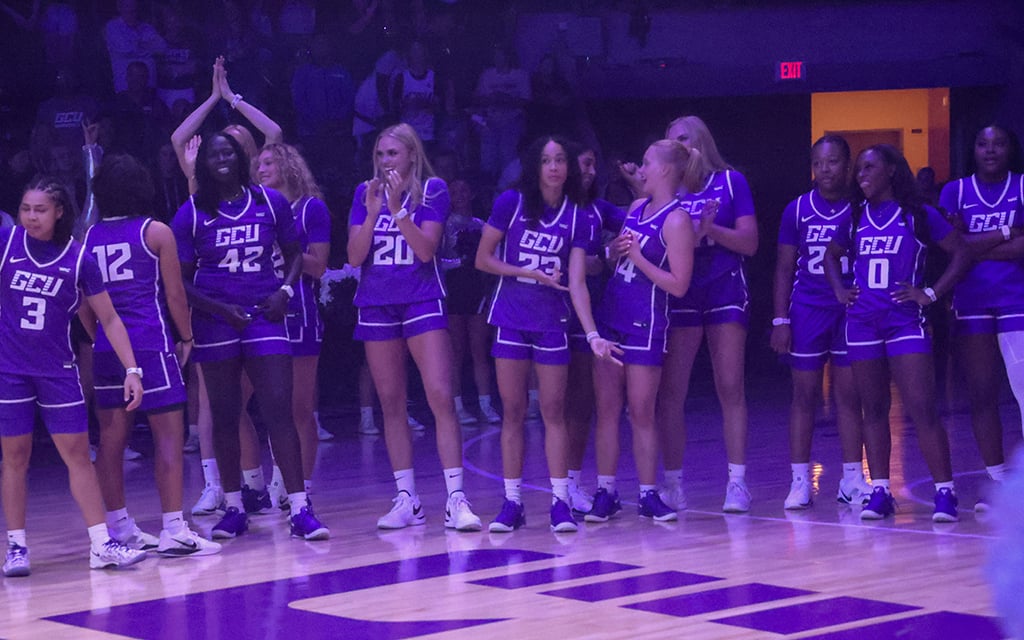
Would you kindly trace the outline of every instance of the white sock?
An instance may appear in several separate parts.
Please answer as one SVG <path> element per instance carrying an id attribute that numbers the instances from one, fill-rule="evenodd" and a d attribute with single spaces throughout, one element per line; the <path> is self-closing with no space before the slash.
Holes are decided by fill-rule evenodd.
<path id="1" fill-rule="evenodd" d="M 656 491 L 658 486 L 651 484 L 640 484 L 639 489 L 639 494 L 641 498 L 649 491 Z"/>
<path id="2" fill-rule="evenodd" d="M 278 487 L 284 487 L 284 482 L 282 473 L 279 467 L 275 464 L 273 467 L 272 473 L 271 486 Z"/>
<path id="3" fill-rule="evenodd" d="M 253 469 L 243 470 L 242 473 L 243 484 L 249 487 L 248 488 L 258 492 L 266 490 L 266 485 L 262 467 L 258 467 Z"/>
<path id="4" fill-rule="evenodd" d="M 521 490 L 522 478 L 504 478 L 504 484 L 505 498 L 520 504 L 522 504 Z"/>
<path id="5" fill-rule="evenodd" d="M 746 464 L 734 464 L 730 463 L 728 466 L 728 473 L 729 481 L 741 484 L 745 484 L 745 478 Z"/>
<path id="6" fill-rule="evenodd" d="M 607 476 L 598 474 L 597 478 L 598 488 L 607 490 L 609 493 L 614 495 L 616 492 L 616 477 L 611 475 Z"/>
<path id="7" fill-rule="evenodd" d="M 581 470 L 577 469 L 568 469 L 568 479 L 571 487 L 575 488 L 579 488 L 581 479 Z"/>
<path id="8" fill-rule="evenodd" d="M 484 410 L 491 407 L 491 395 L 478 395 L 478 403 L 481 410 Z"/>
<path id="9" fill-rule="evenodd" d="M 944 488 L 948 489 L 955 494 L 954 484 L 953 480 L 945 482 L 936 482 L 935 485 L 936 492 Z"/>
<path id="10" fill-rule="evenodd" d="M 416 495 L 414 472 L 412 468 L 395 471 L 393 474 L 396 482 L 398 492 L 405 491 L 411 496 L 415 497 Z"/>
<path id="11" fill-rule="evenodd" d="M 129 533 L 127 530 L 131 522 L 126 508 L 123 508 L 106 512 L 106 524 L 111 536 L 115 538 L 121 538 L 123 534 Z"/>
<path id="12" fill-rule="evenodd" d="M 885 478 L 883 479 L 872 479 L 872 487 L 880 487 L 884 488 L 887 494 L 891 494 L 890 487 L 889 479 Z"/>
<path id="13" fill-rule="evenodd" d="M 101 523 L 87 528 L 92 548 L 99 550 L 111 537 L 105 524 Z"/>
<path id="14" fill-rule="evenodd" d="M 7 532 L 8 546 L 15 544 L 22 547 L 27 547 L 26 538 L 26 529 L 18 529 L 16 530 L 8 530 Z"/>
<path id="15" fill-rule="evenodd" d="M 290 493 L 288 495 L 290 503 L 290 515 L 293 516 L 298 515 L 301 509 L 307 506 L 307 495 L 305 491 Z"/>
<path id="16" fill-rule="evenodd" d="M 202 459 L 201 462 L 205 482 L 207 487 L 212 486 L 221 487 L 221 482 L 218 465 L 215 458 L 209 458 L 207 459 Z"/>
<path id="17" fill-rule="evenodd" d="M 166 512 L 162 514 L 162 528 L 172 534 L 174 534 L 184 529 L 186 526 L 182 511 L 176 511 L 174 512 Z"/>
<path id="18" fill-rule="evenodd" d="M 454 404 L 456 412 L 460 412 L 464 410 L 463 399 L 461 395 L 457 396 L 454 396 Z"/>
<path id="19" fill-rule="evenodd" d="M 808 479 L 809 471 L 809 463 L 791 463 L 792 478 L 794 482 L 799 481 L 805 481 Z"/>
<path id="20" fill-rule="evenodd" d="M 241 491 L 225 492 L 225 503 L 227 508 L 235 507 L 240 512 L 244 513 L 245 511 L 241 495 Z"/>
<path id="21" fill-rule="evenodd" d="M 989 478 L 996 482 L 1004 482 L 1006 471 L 1006 467 L 1005 463 L 986 467 Z"/>
<path id="22" fill-rule="evenodd" d="M 854 481 L 862 478 L 863 476 L 862 464 L 859 462 L 844 462 L 842 466 L 843 474 L 843 479 L 847 481 Z"/>
<path id="23" fill-rule="evenodd" d="M 672 488 L 682 487 L 683 473 L 682 468 L 669 470 L 669 469 L 664 470 L 665 483 L 667 487 Z"/>
<path id="24" fill-rule="evenodd" d="M 561 500 L 568 504 L 569 500 L 569 481 L 568 477 L 562 478 L 556 478 L 552 477 L 550 480 L 552 486 L 553 498 L 553 504 L 555 500 Z"/>
<path id="25" fill-rule="evenodd" d="M 444 468 L 445 483 L 448 495 L 450 496 L 457 491 L 463 491 L 463 478 L 464 476 L 463 467 Z"/>

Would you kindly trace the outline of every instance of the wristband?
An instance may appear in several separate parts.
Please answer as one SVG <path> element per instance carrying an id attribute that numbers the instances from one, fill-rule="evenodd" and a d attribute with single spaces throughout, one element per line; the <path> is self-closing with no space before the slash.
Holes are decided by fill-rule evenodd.
<path id="1" fill-rule="evenodd" d="M 130 367 L 125 370 L 126 376 L 134 374 L 138 376 L 140 380 L 143 378 L 143 371 L 141 367 Z"/>
<path id="2" fill-rule="evenodd" d="M 589 345 L 596 339 L 600 338 L 600 334 L 596 331 L 593 331 L 586 334 L 586 339 Z"/>
<path id="3" fill-rule="evenodd" d="M 403 207 L 393 215 L 393 218 L 398 221 L 403 220 L 409 216 L 409 212 L 407 208 Z"/>
<path id="4" fill-rule="evenodd" d="M 791 325 L 791 319 L 787 317 L 776 317 L 772 319 L 772 326 L 775 327 L 786 325 Z"/>
<path id="5" fill-rule="evenodd" d="M 934 290 L 930 287 L 924 287 L 922 290 L 929 299 L 933 303 L 937 301 L 937 296 Z"/>
<path id="6" fill-rule="evenodd" d="M 230 104 L 232 109 L 236 109 L 239 102 L 243 101 L 243 96 L 240 94 L 235 94 Z"/>
<path id="7" fill-rule="evenodd" d="M 293 287 L 287 284 L 282 284 L 280 290 L 286 293 L 289 299 L 294 298 L 294 291 Z"/>
<path id="8" fill-rule="evenodd" d="M 1009 225 L 1003 225 L 999 228 L 1005 241 L 1009 241 L 1011 238 L 1011 230 Z"/>

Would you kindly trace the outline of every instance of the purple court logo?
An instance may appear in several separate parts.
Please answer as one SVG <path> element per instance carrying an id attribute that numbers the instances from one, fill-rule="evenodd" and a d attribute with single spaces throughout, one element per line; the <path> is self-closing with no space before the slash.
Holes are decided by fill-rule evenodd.
<path id="1" fill-rule="evenodd" d="M 912 637 L 918 640 L 959 637 L 980 640 L 1003 637 L 992 618 L 942 611 L 916 613 L 921 607 L 845 596 L 835 597 L 811 591 L 758 583 L 719 585 L 723 577 L 664 570 L 621 578 L 618 572 L 642 570 L 643 566 L 603 561 L 590 561 L 525 570 L 480 580 L 467 576 L 467 583 L 514 592 L 521 589 L 552 587 L 522 597 L 570 599 L 591 604 L 628 596 L 642 596 L 642 600 L 623 607 L 676 618 L 723 613 L 709 622 L 785 636 L 822 629 L 813 640 L 841 640 L 870 637 L 875 639 Z M 283 633 L 304 640 L 335 638 L 410 638 L 503 622 L 513 617 L 453 620 L 424 620 L 393 622 L 337 616 L 293 608 L 290 602 L 483 570 L 560 559 L 552 554 L 510 549 L 487 549 L 421 557 L 254 584 L 50 617 L 50 621 L 136 638 L 237 638 L 274 637 Z M 754 604 L 772 604 L 769 608 L 742 615 L 729 615 L 728 610 Z M 699 590 L 667 597 L 658 592 L 685 586 L 701 586 Z M 885 622 L 870 622 L 877 617 L 908 613 L 913 615 Z M 826 628 L 864 621 L 863 625 L 829 633 Z M 570 587 L 558 587 L 559 582 L 588 579 L 586 583 Z"/>

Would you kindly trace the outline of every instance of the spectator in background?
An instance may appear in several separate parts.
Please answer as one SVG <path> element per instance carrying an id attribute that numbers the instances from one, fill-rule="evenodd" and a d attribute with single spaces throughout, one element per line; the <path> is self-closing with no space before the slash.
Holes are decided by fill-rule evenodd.
<path id="1" fill-rule="evenodd" d="M 73 3 L 57 2 L 48 2 L 44 8 L 40 0 L 33 0 L 31 13 L 28 18 L 5 2 L 0 3 L 0 11 L 8 15 L 19 28 L 29 31 L 38 31 L 42 39 L 47 61 L 51 65 L 59 69 L 67 68 L 75 64 L 74 56 L 79 25 L 78 15 Z"/>
<path id="2" fill-rule="evenodd" d="M 136 0 L 117 0 L 118 16 L 107 23 L 104 29 L 104 35 L 111 62 L 115 92 L 120 93 L 128 90 L 128 66 L 133 62 L 140 62 L 145 65 L 149 73 L 147 81 L 151 84 L 156 75 L 156 55 L 166 49 L 166 43 L 151 24 L 144 22 L 140 19 Z"/>
<path id="3" fill-rule="evenodd" d="M 268 44 L 272 39 L 260 30 L 265 28 L 260 12 L 255 8 L 250 9 L 240 0 L 225 0 L 223 4 L 223 23 L 211 23 L 207 36 L 211 53 L 222 55 L 225 59 L 227 67 L 232 70 L 232 81 L 236 90 L 252 104 L 265 108 L 271 95 L 269 78 L 263 72 L 275 62 Z"/>
<path id="4" fill-rule="evenodd" d="M 114 116 L 118 124 L 115 149 L 142 159 L 147 163 L 152 163 L 159 148 L 170 134 L 170 113 L 167 107 L 158 97 L 155 89 L 150 86 L 150 68 L 141 61 L 130 62 L 127 68 L 127 89 L 118 93 L 114 100 L 113 106 Z"/>
<path id="5" fill-rule="evenodd" d="M 504 46 L 499 45 L 494 48 L 494 66 L 484 70 L 479 79 L 474 96 L 476 104 L 482 111 L 479 133 L 480 145 L 480 169 L 482 174 L 491 180 L 495 179 L 501 170 L 516 157 L 517 147 L 526 127 L 525 108 L 531 97 L 530 80 L 526 72 L 513 64 L 512 52 Z"/>
<path id="6" fill-rule="evenodd" d="M 936 184 L 936 174 L 934 169 L 928 165 L 918 170 L 916 176 L 916 180 L 920 194 L 925 200 L 927 204 L 934 207 L 938 206 L 940 191 L 939 185 Z"/>
<path id="7" fill-rule="evenodd" d="M 442 97 L 441 84 L 429 62 L 428 52 L 425 45 L 419 40 L 414 40 L 409 46 L 407 57 L 407 68 L 393 77 L 391 106 L 400 122 L 408 123 L 414 129 L 429 153 L 433 149 L 436 138 L 436 123 L 438 111 L 443 103 Z"/>
<path id="8" fill-rule="evenodd" d="M 36 121 L 32 133 L 33 154 L 38 158 L 44 157 L 51 145 L 61 145 L 74 150 L 80 149 L 84 143 L 82 127 L 86 123 L 95 119 L 99 111 L 99 105 L 96 99 L 81 92 L 77 78 L 69 67 L 58 71 L 56 78 L 56 92 L 53 97 L 41 103 L 36 112 Z"/>
<path id="9" fill-rule="evenodd" d="M 345 154 L 341 150 L 350 147 L 351 139 L 354 90 L 352 79 L 348 72 L 336 59 L 331 35 L 319 34 L 314 37 L 311 45 L 310 60 L 295 70 L 291 86 L 296 119 L 297 137 L 311 165 L 320 173 L 336 167 L 339 160 L 350 158 L 352 154 Z"/>
<path id="10" fill-rule="evenodd" d="M 190 105 L 196 101 L 195 87 L 198 75 L 199 39 L 189 28 L 180 12 L 171 7 L 163 7 L 161 13 L 162 36 L 168 46 L 157 59 L 156 76 L 157 94 L 169 109 L 174 109 L 177 102 L 182 99 Z"/>
<path id="11" fill-rule="evenodd" d="M 528 130 L 532 132 L 560 132 L 566 135 L 573 134 L 577 117 L 576 108 L 577 101 L 573 87 L 560 70 L 555 55 L 548 53 L 540 60 L 537 70 L 531 75 L 531 88 L 532 94 L 530 103 L 527 107 Z"/>

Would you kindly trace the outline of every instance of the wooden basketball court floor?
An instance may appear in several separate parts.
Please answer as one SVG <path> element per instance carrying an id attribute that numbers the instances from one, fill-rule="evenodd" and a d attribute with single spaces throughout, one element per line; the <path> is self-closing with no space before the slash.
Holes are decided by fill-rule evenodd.
<path id="1" fill-rule="evenodd" d="M 893 479 L 899 505 L 897 517 L 876 523 L 860 522 L 857 511 L 834 502 L 841 469 L 836 427 L 827 420 L 818 423 L 812 457 L 816 502 L 805 513 L 782 510 L 789 480 L 786 428 L 788 393 L 780 381 L 751 388 L 748 481 L 755 501 L 749 515 L 723 515 L 725 464 L 717 407 L 712 397 L 695 398 L 688 406 L 690 432 L 685 481 L 690 507 L 676 523 L 662 525 L 638 519 L 628 430 L 624 428 L 619 484 L 625 502 L 623 515 L 603 525 L 581 525 L 579 533 L 554 535 L 548 528 L 549 487 L 542 454 L 542 425 L 529 427 L 525 481 L 528 527 L 511 534 L 455 533 L 443 528 L 444 491 L 431 428 L 416 441 L 417 486 L 427 513 L 427 526 L 392 532 L 376 531 L 375 520 L 389 508 L 394 489 L 382 438 L 354 435 L 355 415 L 323 415 L 320 420 L 338 436 L 320 447 L 314 498 L 318 513 L 333 532 L 329 542 L 307 542 L 289 538 L 284 515 L 253 517 L 250 534 L 226 543 L 220 556 L 183 559 L 152 558 L 120 573 L 88 570 L 87 540 L 81 518 L 67 490 L 66 474 L 51 449 L 39 445 L 30 478 L 29 538 L 33 567 L 31 577 L 3 580 L 0 592 L 0 637 L 54 640 L 61 638 L 442 638 L 453 640 L 520 638 L 654 638 L 977 639 L 1001 637 L 985 572 L 994 530 L 972 511 L 984 474 L 965 413 L 944 416 L 951 438 L 963 519 L 955 525 L 935 525 L 930 521 L 932 488 L 911 429 L 895 428 Z M 464 429 L 468 496 L 486 525 L 501 505 L 499 429 L 485 426 Z M 151 483 L 152 457 L 126 464 L 131 512 L 151 533 L 159 530 L 159 509 Z M 186 456 L 186 503 L 191 506 L 203 484 L 197 454 Z M 1020 442 L 1019 418 L 1015 406 L 1002 406 L 1010 447 Z M 592 490 L 595 470 L 591 453 L 583 470 Z M 199 518 L 194 526 L 206 535 L 216 519 Z M 146 452 L 146 434 L 136 433 L 136 446 Z"/>

